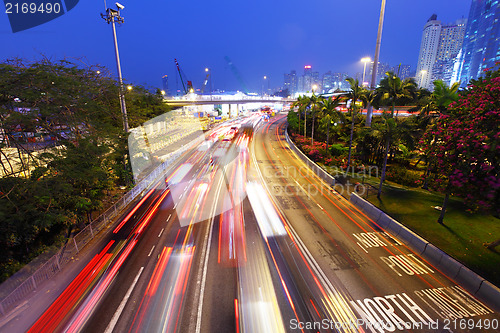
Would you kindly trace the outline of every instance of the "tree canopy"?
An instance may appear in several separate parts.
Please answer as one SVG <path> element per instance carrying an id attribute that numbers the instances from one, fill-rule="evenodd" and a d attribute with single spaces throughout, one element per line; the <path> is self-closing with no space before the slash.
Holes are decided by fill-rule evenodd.
<path id="1" fill-rule="evenodd" d="M 452 102 L 447 113 L 442 113 L 435 127 L 431 127 L 425 134 L 422 142 L 424 149 L 430 156 L 435 167 L 433 186 L 442 191 L 447 191 L 463 198 L 466 205 L 472 210 L 493 210 L 495 214 L 500 214 L 500 69 L 492 72 L 487 72 L 484 78 L 472 81 L 466 90 L 460 92 L 457 102 Z"/>
<path id="2" fill-rule="evenodd" d="M 29 62 L 21 59 L 7 60 L 0 64 L 0 169 L 2 176 L 0 180 L 0 244 L 5 250 L 0 257 L 0 274 L 6 274 L 26 260 L 42 246 L 49 244 L 65 231 L 84 224 L 90 219 L 92 213 L 103 208 L 103 199 L 113 187 L 127 184 L 132 178 L 127 157 L 127 134 L 123 131 L 119 97 L 119 84 L 103 66 L 87 66 L 82 62 L 63 60 L 57 62 L 43 57 L 40 61 Z M 141 86 L 133 86 L 125 95 L 130 123 L 133 127 L 170 110 L 162 101 L 162 96 L 159 90 L 152 92 Z"/>

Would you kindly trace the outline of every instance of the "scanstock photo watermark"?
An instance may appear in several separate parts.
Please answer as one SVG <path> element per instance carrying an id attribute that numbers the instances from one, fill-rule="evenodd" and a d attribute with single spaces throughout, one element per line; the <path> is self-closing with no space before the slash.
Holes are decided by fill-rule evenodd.
<path id="1" fill-rule="evenodd" d="M 72 9 L 78 4 L 79 0 L 43 0 L 39 1 L 19 0 L 4 0 L 5 9 L 4 12 L 8 17 L 12 32 L 14 33 L 26 30 L 43 24 L 53 20 L 65 14 Z"/>
<path id="2" fill-rule="evenodd" d="M 370 186 L 363 183 L 363 179 L 371 177 L 379 177 L 379 169 L 375 166 L 371 166 L 367 168 L 361 168 L 349 167 L 348 169 L 334 168 L 330 173 L 334 179 L 333 183 L 323 186 L 318 186 L 312 183 L 301 185 L 298 181 L 305 178 L 315 178 L 316 176 L 311 174 L 310 168 L 306 166 L 297 167 L 293 166 L 289 167 L 273 165 L 266 165 L 261 168 L 264 179 L 280 178 L 285 179 L 288 183 L 291 179 L 295 184 L 279 186 L 277 185 L 271 188 L 272 194 L 280 196 L 297 196 L 303 194 L 310 196 L 322 195 L 335 189 L 342 193 L 345 190 L 354 190 L 358 195 L 362 196 L 366 194 Z"/>

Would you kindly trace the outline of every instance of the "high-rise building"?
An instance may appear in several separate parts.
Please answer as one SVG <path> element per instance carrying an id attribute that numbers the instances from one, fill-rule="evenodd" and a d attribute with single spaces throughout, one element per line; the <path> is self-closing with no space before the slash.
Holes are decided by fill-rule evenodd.
<path id="1" fill-rule="evenodd" d="M 500 0 L 472 0 L 463 43 L 459 66 L 457 66 L 458 73 L 457 77 L 462 86 L 466 86 L 471 79 L 476 79 L 481 76 L 486 68 L 494 67 L 496 62 L 500 61 Z"/>
<path id="2" fill-rule="evenodd" d="M 439 43 L 435 62 L 432 69 L 431 82 L 435 80 L 443 80 L 445 83 L 450 84 L 453 72 L 454 64 L 457 60 L 457 56 L 461 50 L 464 37 L 467 20 L 463 18 L 456 21 L 452 24 L 442 26 L 441 30 Z"/>
<path id="3" fill-rule="evenodd" d="M 454 64 L 461 49 L 467 20 L 462 18 L 450 24 L 442 24 L 437 19 L 437 15 L 433 14 L 424 26 L 416 74 L 416 79 L 419 86 L 428 89 L 433 89 L 432 81 L 441 79 L 449 84 L 451 80 Z"/>
<path id="4" fill-rule="evenodd" d="M 312 66 L 311 65 L 308 65 L 304 66 L 303 84 L 302 91 L 305 92 L 309 92 L 313 89 L 312 88 L 314 81 L 313 77 Z"/>
<path id="5" fill-rule="evenodd" d="M 411 65 L 398 64 L 389 68 L 389 71 L 391 71 L 395 74 L 402 80 L 412 77 L 411 72 Z"/>
<path id="6" fill-rule="evenodd" d="M 421 43 L 417 67 L 417 84 L 423 88 L 430 88 L 432 69 L 435 62 L 438 48 L 441 29 L 441 22 L 437 20 L 437 15 L 433 14 L 425 24 L 423 30 Z"/>
<path id="7" fill-rule="evenodd" d="M 396 72 L 393 67 L 386 63 L 379 62 L 377 67 L 376 84 L 377 86 L 381 79 L 382 79 L 386 77 L 386 73 L 390 71 Z M 370 81 L 372 76 L 373 68 L 373 62 L 371 62 L 367 67 L 367 72 L 365 76 L 365 81 Z M 359 79 L 359 80 L 361 84 L 361 79 Z"/>
<path id="8" fill-rule="evenodd" d="M 168 75 L 164 75 L 163 77 L 162 75 L 162 90 L 166 92 L 164 93 L 168 95 Z"/>
<path id="9" fill-rule="evenodd" d="M 321 81 L 319 72 L 315 71 L 316 72 L 312 72 L 312 81 L 311 92 L 313 87 L 314 87 L 316 93 L 322 91 L 322 79 Z"/>
<path id="10" fill-rule="evenodd" d="M 304 76 L 299 76 L 297 80 L 297 93 L 302 93 L 306 91 L 304 88 Z"/>
<path id="11" fill-rule="evenodd" d="M 288 89 L 288 90 L 291 95 L 295 94 L 298 90 L 297 89 L 297 77 L 296 72 L 297 71 L 293 70 L 288 74 L 284 74 L 284 89 Z"/>
<path id="12" fill-rule="evenodd" d="M 348 73 L 342 73 L 338 72 L 336 73 L 332 73 L 333 84 L 335 89 L 341 89 L 339 90 L 348 89 L 346 88 L 350 85 L 345 81 L 347 77 L 349 77 Z"/>
<path id="13" fill-rule="evenodd" d="M 403 80 L 411 77 L 411 65 L 406 65 L 400 64 L 402 65 L 397 66 L 395 72 L 396 73 L 398 73 L 399 70 L 399 74 L 398 76 Z"/>
<path id="14" fill-rule="evenodd" d="M 333 79 L 333 77 L 331 71 L 329 71 L 324 74 L 323 73 L 322 82 L 322 90 L 324 93 L 328 93 L 329 91 L 330 90 L 334 88 Z"/>

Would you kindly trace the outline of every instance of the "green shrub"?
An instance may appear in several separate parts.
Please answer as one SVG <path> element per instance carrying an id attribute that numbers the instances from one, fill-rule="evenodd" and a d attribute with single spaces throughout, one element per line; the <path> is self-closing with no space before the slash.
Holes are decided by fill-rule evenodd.
<path id="1" fill-rule="evenodd" d="M 330 153 L 333 156 L 340 156 L 344 155 L 348 153 L 348 148 L 343 146 L 342 144 L 333 144 L 329 147 Z"/>
<path id="2" fill-rule="evenodd" d="M 421 186 L 422 181 L 421 180 L 422 173 L 417 171 L 410 170 L 404 167 L 395 165 L 387 168 L 386 174 L 386 179 L 388 180 L 404 186 L 417 187 Z"/>

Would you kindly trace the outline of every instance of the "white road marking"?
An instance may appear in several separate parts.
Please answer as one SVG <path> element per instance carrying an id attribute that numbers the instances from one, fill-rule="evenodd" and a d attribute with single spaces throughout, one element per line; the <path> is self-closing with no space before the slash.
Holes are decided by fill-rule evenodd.
<path id="1" fill-rule="evenodd" d="M 217 204 L 217 200 L 212 207 L 210 216 L 212 216 L 208 239 L 206 248 L 204 248 L 203 251 L 206 249 L 206 254 L 202 253 L 202 258 L 204 254 L 205 258 L 203 269 L 201 285 L 200 290 L 200 294 L 198 302 L 198 310 L 197 317 L 195 333 L 199 333 L 201 329 L 201 322 L 204 293 L 206 281 L 206 277 L 209 257 L 210 253 L 210 247 L 212 236 L 214 223 L 213 222 L 214 212 Z M 222 185 L 222 177 L 219 181 L 216 191 L 216 195 L 215 198 L 219 198 Z"/>
<path id="2" fill-rule="evenodd" d="M 324 210 L 322 206 L 317 203 L 317 206 L 322 210 Z"/>
<path id="3" fill-rule="evenodd" d="M 148 255 L 148 257 L 151 256 L 152 253 L 155 247 L 155 246 L 154 244 L 150 251 Z"/>
<path id="4" fill-rule="evenodd" d="M 356 244 L 367 253 L 368 253 L 368 252 L 358 241 Z"/>
<path id="5" fill-rule="evenodd" d="M 162 234 L 164 230 L 164 229 L 163 227 L 158 236 L 159 238 Z"/>
<path id="6" fill-rule="evenodd" d="M 144 268 L 142 266 L 138 273 L 133 282 L 119 306 L 113 317 L 107 327 L 105 331 L 105 333 L 111 333 L 116 325 L 119 318 L 131 294 L 131 293 L 135 286 Z"/>
<path id="7" fill-rule="evenodd" d="M 170 214 L 167 219 L 166 221 L 168 222 L 170 220 L 171 216 L 171 214 Z"/>

